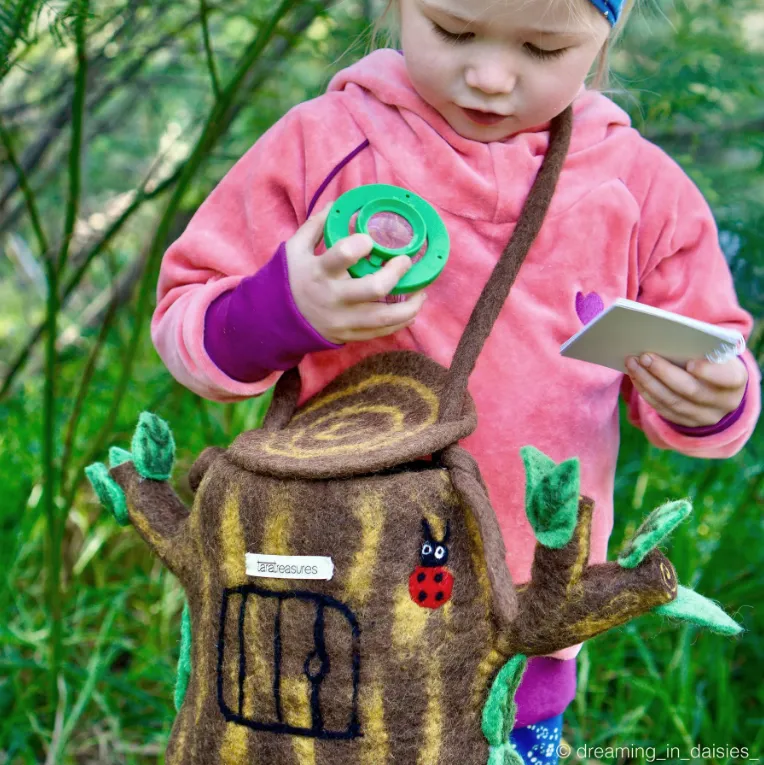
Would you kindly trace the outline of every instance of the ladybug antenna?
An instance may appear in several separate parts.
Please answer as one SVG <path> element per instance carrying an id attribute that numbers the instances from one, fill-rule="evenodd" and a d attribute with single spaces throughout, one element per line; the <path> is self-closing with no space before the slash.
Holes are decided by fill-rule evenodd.
<path id="1" fill-rule="evenodd" d="M 446 521 L 446 528 L 445 535 L 442 541 L 442 544 L 447 545 L 450 537 L 450 521 Z"/>
<path id="2" fill-rule="evenodd" d="M 425 539 L 432 540 L 434 539 L 432 531 L 426 519 L 427 518 L 422 518 L 422 523 L 423 531 Z"/>

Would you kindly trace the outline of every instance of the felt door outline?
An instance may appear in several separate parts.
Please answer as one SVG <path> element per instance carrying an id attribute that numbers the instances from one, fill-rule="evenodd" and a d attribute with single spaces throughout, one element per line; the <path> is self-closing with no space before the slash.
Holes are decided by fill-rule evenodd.
<path id="1" fill-rule="evenodd" d="M 361 736 L 358 708 L 358 692 L 360 673 L 360 629 L 355 615 L 348 606 L 331 596 L 305 591 L 275 592 L 252 585 L 224 589 L 221 609 L 217 674 L 218 705 L 226 720 L 256 730 L 330 740 L 352 739 Z M 296 600 L 315 605 L 316 612 L 313 627 L 313 649 L 305 658 L 303 673 L 310 686 L 311 727 L 298 727 L 284 721 L 281 706 L 281 652 L 282 648 L 281 615 L 284 601 Z M 273 627 L 274 643 L 273 682 L 273 696 L 277 720 L 269 721 L 246 717 L 243 713 L 246 672 L 246 654 L 244 646 L 244 629 L 247 601 L 250 596 L 277 600 L 277 609 Z M 329 730 L 324 725 L 320 698 L 321 684 L 330 671 L 331 663 L 339 657 L 330 658 L 326 649 L 324 630 L 326 609 L 332 609 L 342 615 L 349 628 L 352 642 L 351 653 L 352 696 L 350 713 L 347 726 L 339 730 Z M 230 598 L 235 595 L 241 596 L 238 618 L 238 644 L 235 648 L 239 662 L 238 685 L 238 710 L 231 709 L 224 697 L 224 660 L 226 652 L 226 627 Z"/>

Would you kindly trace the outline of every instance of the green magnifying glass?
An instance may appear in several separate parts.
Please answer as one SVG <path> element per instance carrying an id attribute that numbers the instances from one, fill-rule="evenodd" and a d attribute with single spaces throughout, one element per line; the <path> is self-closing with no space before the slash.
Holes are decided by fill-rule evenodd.
<path id="1" fill-rule="evenodd" d="M 357 213 L 356 232 L 368 234 L 375 241 L 371 253 L 348 269 L 353 277 L 358 278 L 377 272 L 388 260 L 401 255 L 415 257 L 426 243 L 426 249 L 422 257 L 417 260 L 391 291 L 393 295 L 411 293 L 419 290 L 430 284 L 439 276 L 446 264 L 450 248 L 450 240 L 446 226 L 432 205 L 421 197 L 404 188 L 386 184 L 368 184 L 348 191 L 335 201 L 325 223 L 324 236 L 326 247 L 330 248 L 341 239 L 350 235 L 350 224 L 353 216 Z M 403 218 L 414 232 L 409 242 L 399 248 L 391 248 L 376 241 L 369 229 L 369 224 L 373 217 L 382 213 L 394 214 Z"/>

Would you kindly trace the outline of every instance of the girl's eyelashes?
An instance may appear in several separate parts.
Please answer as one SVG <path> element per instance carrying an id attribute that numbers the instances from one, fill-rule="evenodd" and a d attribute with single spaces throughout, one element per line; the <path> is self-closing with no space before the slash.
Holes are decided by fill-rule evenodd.
<path id="1" fill-rule="evenodd" d="M 462 43 L 467 42 L 475 37 L 474 33 L 451 33 L 441 27 L 433 21 L 431 19 L 431 23 L 435 32 L 441 37 L 447 41 L 454 43 Z"/>
<path id="2" fill-rule="evenodd" d="M 462 44 L 468 42 L 474 38 L 475 34 L 470 32 L 466 33 L 453 33 L 449 32 L 438 25 L 434 21 L 430 20 L 434 31 L 443 39 L 451 43 Z M 554 59 L 559 57 L 567 51 L 565 47 L 553 50 L 542 49 L 530 43 L 525 43 L 524 47 L 527 52 L 535 58 L 545 60 Z"/>
<path id="3" fill-rule="evenodd" d="M 567 48 L 562 48 L 553 50 L 541 49 L 530 43 L 526 43 L 524 46 L 528 53 L 534 57 L 541 59 L 551 59 L 558 58 L 566 52 Z"/>

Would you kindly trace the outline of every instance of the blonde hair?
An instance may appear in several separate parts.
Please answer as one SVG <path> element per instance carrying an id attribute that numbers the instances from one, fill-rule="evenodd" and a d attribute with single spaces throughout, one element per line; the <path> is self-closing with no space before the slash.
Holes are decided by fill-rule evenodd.
<path id="1" fill-rule="evenodd" d="M 622 34 L 627 19 L 636 5 L 638 0 L 625 0 L 619 19 L 598 54 L 590 74 L 591 80 L 586 87 L 593 89 L 603 91 L 609 88 L 611 75 L 610 62 L 610 54 L 613 46 Z M 392 47 L 397 48 L 399 44 L 399 31 L 396 23 L 385 23 L 386 17 L 393 7 L 395 0 L 387 0 L 386 7 L 372 25 L 367 53 L 379 47 Z M 577 13 L 580 0 L 566 0 L 571 11 Z"/>

